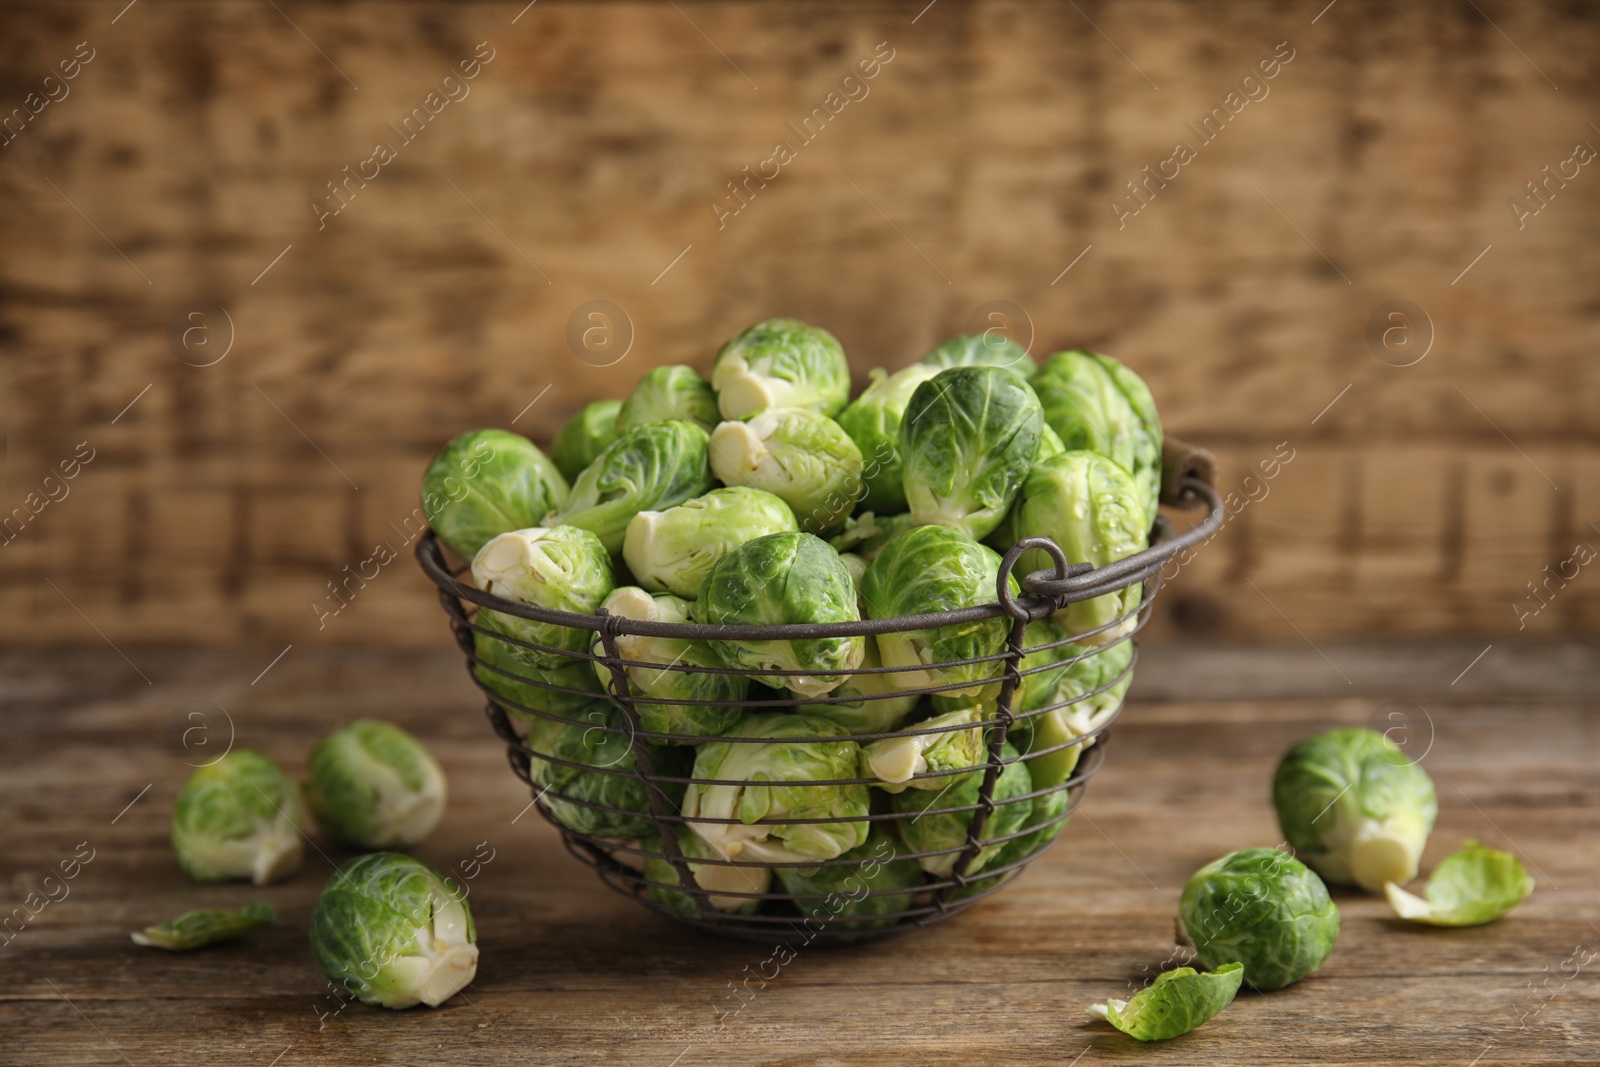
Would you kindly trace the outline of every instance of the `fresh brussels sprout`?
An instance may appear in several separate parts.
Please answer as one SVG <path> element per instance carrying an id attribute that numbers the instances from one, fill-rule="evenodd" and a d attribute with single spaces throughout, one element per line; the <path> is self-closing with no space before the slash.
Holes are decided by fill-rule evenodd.
<path id="1" fill-rule="evenodd" d="M 1245 982 L 1262 992 L 1283 988 L 1319 969 L 1332 950 L 1340 928 L 1340 916 L 1321 879 L 1292 856 L 1274 849 L 1253 848 L 1234 852 L 1200 869 L 1186 884 L 1180 900 L 1179 923 L 1204 966 L 1214 970 L 1228 963 L 1243 963 Z"/>
<path id="2" fill-rule="evenodd" d="M 898 452 L 900 424 L 911 395 L 921 383 L 937 375 L 940 368 L 923 364 L 915 364 L 891 375 L 878 368 L 870 372 L 871 384 L 838 416 L 838 422 L 858 447 L 864 466 L 861 478 L 865 488 L 861 506 L 880 514 L 904 512 L 908 507 L 902 482 L 903 466 Z"/>
<path id="3" fill-rule="evenodd" d="M 628 666 L 624 668 L 641 728 L 648 733 L 712 736 L 722 734 L 740 718 L 749 683 L 748 677 L 732 674 L 694 672 L 666 667 L 724 668 L 705 642 L 653 636 L 620 634 L 615 638 L 619 657 L 639 663 L 658 664 L 662 667 Z M 612 592 L 603 605 L 608 612 L 628 619 L 658 623 L 689 623 L 688 602 L 669 594 L 653 595 L 636 586 L 622 586 Z M 596 659 L 592 667 L 602 684 L 609 686 L 612 678 L 611 667 Z M 731 706 L 681 704 L 677 701 L 727 701 Z M 592 647 L 597 657 L 605 652 L 598 639 Z"/>
<path id="4" fill-rule="evenodd" d="M 682 810 L 691 827 L 724 859 L 763 862 L 797 862 L 833 859 L 865 842 L 868 828 L 869 792 L 867 785 L 812 784 L 859 777 L 860 748 L 839 725 L 806 715 L 776 713 L 746 716 L 729 737 L 766 739 L 762 742 L 710 741 L 699 746 L 692 778 L 737 781 L 740 785 L 688 785 Z M 785 818 L 853 820 L 847 821 L 782 823 Z M 738 822 L 699 821 L 729 818 Z"/>
<path id="5" fill-rule="evenodd" d="M 1025 381 L 1035 373 L 1036 368 L 1027 351 L 1001 332 L 987 332 L 979 334 L 963 335 L 945 341 L 922 357 L 921 364 L 941 370 L 961 366 L 985 366 L 1005 370 Z"/>
<path id="6" fill-rule="evenodd" d="M 981 895 L 999 886 L 1006 878 L 1016 876 L 1013 868 L 1039 853 L 1066 829 L 1070 797 L 1066 789 L 1052 789 L 1034 797 L 1018 829 L 1011 831 L 1017 835 L 1001 845 L 984 868 L 992 873 L 952 892 L 951 899 L 959 899 Z"/>
<path id="7" fill-rule="evenodd" d="M 609 700 L 592 701 L 566 725 L 550 724 L 529 736 L 533 777 L 556 819 L 570 830 L 602 838 L 639 839 L 655 831 L 656 825 L 651 817 L 647 785 L 635 774 L 635 747 L 647 744 L 632 737 L 622 711 Z M 680 778 L 687 765 L 686 749 L 651 746 L 648 752 L 655 775 Z M 683 784 L 667 781 L 659 784 L 671 810 L 679 809 Z"/>
<path id="8" fill-rule="evenodd" d="M 552 443 L 550 457 L 569 484 L 617 437 L 617 417 L 622 403 L 614 399 L 605 399 L 590 403 L 574 415 L 562 428 Z M 542 510 L 524 525 L 533 525 L 544 515 Z"/>
<path id="9" fill-rule="evenodd" d="M 713 567 L 693 610 L 698 621 L 712 625 L 853 622 L 860 619 L 855 586 L 840 556 L 824 542 L 809 533 L 784 532 L 753 539 L 724 554 Z M 858 636 L 789 640 L 708 642 L 725 665 L 733 669 L 801 671 L 817 673 L 758 676 L 770 685 L 784 685 L 798 695 L 810 698 L 823 696 L 840 685 L 845 676 L 829 672 L 857 669 L 864 655 L 866 638 Z"/>
<path id="10" fill-rule="evenodd" d="M 718 910 L 738 914 L 753 914 L 761 903 L 759 896 L 769 891 L 774 870 L 768 867 L 736 866 L 720 862 L 702 863 L 689 862 L 689 869 L 696 882 L 709 896 L 709 903 Z M 643 872 L 647 893 L 652 899 L 674 913 L 690 917 L 698 916 L 698 909 L 693 898 L 684 890 L 677 869 L 665 858 L 660 836 L 641 840 L 640 847 L 645 853 Z M 719 858 L 708 844 L 689 829 L 683 827 L 678 834 L 680 849 L 687 860 L 715 860 Z"/>
<path id="11" fill-rule="evenodd" d="M 707 434 L 693 423 L 677 419 L 639 425 L 621 433 L 574 481 L 567 502 L 544 516 L 543 526 L 569 525 L 595 532 L 608 552 L 615 554 L 621 551 L 628 522 L 642 510 L 670 508 L 708 491 L 713 484 L 707 460 Z"/>
<path id="12" fill-rule="evenodd" d="M 842 531 L 830 540 L 830 544 L 841 553 L 851 552 L 858 555 L 869 564 L 874 560 L 881 549 L 895 537 L 916 525 L 909 514 L 879 516 L 870 511 L 858 514 L 849 519 Z"/>
<path id="13" fill-rule="evenodd" d="M 869 930 L 893 925 L 912 904 L 925 879 L 917 862 L 900 857 L 903 850 L 889 833 L 874 826 L 865 843 L 841 856 L 839 861 L 851 861 L 850 865 L 827 865 L 814 868 L 778 868 L 776 873 L 786 893 L 796 898 L 794 904 L 806 918 L 836 929 L 843 940 Z"/>
<path id="14" fill-rule="evenodd" d="M 716 396 L 709 385 L 689 365 L 655 367 L 641 379 L 634 391 L 622 405 L 616 419 L 616 432 L 620 434 L 635 426 L 670 420 L 685 420 L 693 423 L 709 434 L 719 421 Z"/>
<path id="15" fill-rule="evenodd" d="M 709 446 L 710 467 L 718 479 L 731 486 L 746 486 L 771 492 L 789 505 L 803 530 L 821 535 L 836 529 L 853 510 L 862 491 L 863 456 L 854 441 L 833 419 L 812 410 L 772 407 L 742 421 L 724 421 L 712 433 Z"/>
<path id="16" fill-rule="evenodd" d="M 381 852 L 362 855 L 342 865 L 324 888 L 311 913 L 310 939 L 313 956 L 327 977 L 366 1003 L 398 1010 L 422 1003 L 435 1008 L 473 981 L 479 957 L 475 928 L 464 891 L 452 880 L 404 854 Z"/>
<path id="17" fill-rule="evenodd" d="M 1060 546 L 1069 562 L 1102 566 L 1146 548 L 1152 518 L 1145 510 L 1133 480 L 1116 464 L 1094 452 L 1070 451 L 1036 464 L 1025 480 L 1017 503 L 988 542 L 1009 547 L 1025 537 L 1050 537 Z M 1067 633 L 1104 644 L 1132 630 L 1135 619 L 1113 626 L 1115 620 L 1136 610 L 1142 595 L 1142 584 L 1136 583 L 1120 591 L 1068 604 L 1053 617 Z M 1042 549 L 1023 553 L 1015 569 L 1020 575 L 1054 566 Z"/>
<path id="18" fill-rule="evenodd" d="M 862 595 L 875 619 L 909 616 L 993 603 L 997 593 L 1000 556 L 957 530 L 942 526 L 916 526 L 890 541 L 870 564 L 862 581 Z M 909 668 L 901 676 L 905 689 L 986 681 L 1000 668 L 999 659 L 958 666 L 939 666 L 947 662 L 998 655 L 1006 645 L 1010 622 L 1002 617 L 929 629 L 876 635 L 878 647 L 884 666 Z M 979 698 L 981 685 L 946 692 L 945 696 Z"/>
<path id="19" fill-rule="evenodd" d="M 1145 513 L 1153 520 L 1158 502 L 1161 478 L 1162 431 L 1154 400 L 1141 378 L 1112 357 L 1072 349 L 1049 357 L 1031 380 L 1042 404 L 1046 421 L 1056 430 L 1068 450 L 1090 450 L 1110 458 L 1134 478 Z"/>
<path id="20" fill-rule="evenodd" d="M 1062 439 L 1049 424 L 1045 423 L 1041 428 L 1041 433 L 1038 448 L 1033 462 L 1038 463 L 1068 451 Z"/>
<path id="21" fill-rule="evenodd" d="M 537 525 L 541 516 L 568 501 L 568 483 L 556 466 L 531 442 L 516 434 L 496 429 L 480 429 L 461 434 L 446 444 L 433 458 L 423 476 L 421 495 L 422 509 L 439 540 L 461 558 L 470 561 L 488 540 L 505 532 Z"/>
<path id="22" fill-rule="evenodd" d="M 1036 790 L 1065 783 L 1075 768 L 1084 745 L 1073 743 L 1098 729 L 1119 707 L 1132 681 L 1133 642 L 1125 640 L 1102 648 L 1068 644 L 1043 654 L 1057 656 L 1056 665 L 1024 678 L 1014 712 L 1023 717 L 1018 725 L 1028 734 L 1023 750 Z M 1023 670 L 1029 669 L 1028 657 L 1024 657 Z"/>
<path id="23" fill-rule="evenodd" d="M 1460 851 L 1446 858 L 1430 876 L 1423 897 L 1419 897 L 1390 882 L 1384 887 L 1391 906 L 1399 918 L 1430 925 L 1452 927 L 1482 925 L 1507 913 L 1532 892 L 1534 884 L 1521 863 L 1513 854 L 1488 848 L 1469 838 Z"/>
<path id="24" fill-rule="evenodd" d="M 849 674 L 840 686 L 827 695 L 828 703 L 808 703 L 795 706 L 796 712 L 826 719 L 842 727 L 852 735 L 883 733 L 894 731 L 916 706 L 918 698 L 914 695 L 898 695 L 900 691 L 912 687 L 899 672 Z M 875 640 L 867 639 L 860 669 L 878 668 L 882 666 Z"/>
<path id="25" fill-rule="evenodd" d="M 858 608 L 865 614 L 864 605 L 860 598 L 860 587 L 868 563 L 861 557 L 853 553 L 844 552 L 838 555 L 850 575 L 853 584 L 857 592 Z M 866 642 L 870 645 L 875 642 Z"/>
<path id="26" fill-rule="evenodd" d="M 716 358 L 711 381 L 723 420 L 741 420 L 771 407 L 796 407 L 810 409 L 831 417 L 843 410 L 849 400 L 850 376 L 847 359 L 837 339 L 827 331 L 793 319 L 775 318 L 748 327 L 722 347 Z"/>
<path id="27" fill-rule="evenodd" d="M 1170 1039 L 1191 1031 L 1208 1021 L 1234 1000 L 1243 979 L 1243 966 L 1231 962 L 1212 972 L 1202 974 L 1187 966 L 1160 973 L 1150 986 L 1137 992 L 1130 1001 L 1110 1000 L 1105 1004 L 1092 1005 L 1087 1011 L 1091 1017 L 1106 1021 L 1122 1032 L 1144 1042 Z"/>
<path id="28" fill-rule="evenodd" d="M 1037 451 L 1043 421 L 1039 401 L 1030 387 L 1013 374 L 991 367 L 958 367 L 946 370 L 916 388 L 905 411 L 899 438 L 905 496 L 915 523 L 950 526 L 977 540 L 987 536 L 1000 524 L 1021 489 Z"/>
<path id="29" fill-rule="evenodd" d="M 474 633 L 475 677 L 494 694 L 495 702 L 509 714 L 537 727 L 550 721 L 549 716 L 568 718 L 605 691 L 589 662 L 577 659 L 566 660 L 564 665 L 549 669 L 536 666 L 525 657 L 535 654 L 502 638 L 505 628 L 493 612 L 483 611 L 475 619 L 475 625 L 487 633 Z"/>
<path id="30" fill-rule="evenodd" d="M 131 938 L 136 944 L 173 951 L 187 951 L 213 944 L 232 940 L 271 924 L 276 918 L 276 911 L 270 904 L 252 902 L 244 905 L 236 911 L 208 910 L 185 913 L 172 921 L 153 926 L 131 934 Z"/>
<path id="31" fill-rule="evenodd" d="M 297 870 L 303 859 L 303 846 L 299 827 L 305 821 L 300 790 L 272 761 L 252 750 L 236 749 L 194 772 L 178 795 L 171 825 L 171 842 L 181 866 L 192 878 L 204 882 L 249 878 L 258 886 L 278 881 Z"/>
<path id="32" fill-rule="evenodd" d="M 1357 885 L 1371 892 L 1380 892 L 1387 881 L 1403 884 L 1413 878 L 1437 812 L 1435 789 L 1427 773 L 1414 763 L 1387 736 L 1366 728 L 1335 729 L 1300 741 L 1285 755 L 1274 777 L 1273 796 L 1283 834 L 1302 859 L 1334 885 Z"/>
<path id="33" fill-rule="evenodd" d="M 879 786 L 892 794 L 909 788 L 942 791 L 951 785 L 955 776 L 949 772 L 969 769 L 987 760 L 987 749 L 983 730 L 975 724 L 985 721 L 983 709 L 974 707 L 938 715 L 907 727 L 902 736 L 881 739 L 862 745 L 863 771 L 879 779 Z"/>
<path id="34" fill-rule="evenodd" d="M 739 486 L 716 489 L 665 511 L 641 511 L 628 523 L 622 551 L 626 563 L 642 587 L 653 592 L 668 592 L 689 600 L 696 599 L 713 565 L 726 552 L 747 541 L 771 533 L 799 531 L 793 511 L 781 498 L 760 489 Z"/>
<path id="35" fill-rule="evenodd" d="M 900 836 L 912 853 L 935 852 L 918 860 L 924 871 L 941 878 L 951 875 L 965 845 L 970 826 L 978 808 L 985 770 L 981 767 L 964 776 L 944 777 L 945 787 L 938 790 L 909 789 L 890 797 L 892 811 L 914 817 L 894 820 Z M 966 871 L 968 875 L 979 873 L 999 852 L 1006 842 L 994 842 L 1020 831 L 1027 825 L 1033 802 L 1024 798 L 1033 790 L 1027 770 L 1017 759 L 1017 751 L 1007 742 L 1003 750 L 1004 765 L 996 781 L 992 796 L 995 806 L 984 826 L 980 841 L 993 843 L 982 845 Z"/>
<path id="36" fill-rule="evenodd" d="M 409 847 L 424 840 L 442 817 L 446 799 L 446 782 L 440 766 L 411 734 L 387 722 L 363 718 L 326 737 L 313 751 L 309 760 L 306 799 L 319 825 L 335 840 L 357 849 L 378 850 Z"/>
<path id="37" fill-rule="evenodd" d="M 596 534 L 575 526 L 533 527 L 501 534 L 484 545 L 471 564 L 474 583 L 481 591 L 515 602 L 552 610 L 592 615 L 615 586 L 610 556 Z M 556 670 L 575 662 L 569 654 L 587 652 L 591 631 L 554 623 L 547 623 L 486 609 L 480 612 L 480 620 L 493 619 L 498 629 L 513 638 L 542 648 L 518 647 L 517 656 L 544 670 Z"/>

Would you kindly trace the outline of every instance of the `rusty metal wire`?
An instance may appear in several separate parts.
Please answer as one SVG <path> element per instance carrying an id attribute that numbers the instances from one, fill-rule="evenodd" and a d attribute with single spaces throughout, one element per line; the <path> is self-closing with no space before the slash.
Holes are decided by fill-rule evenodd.
<path id="1" fill-rule="evenodd" d="M 1089 779 L 1101 765 L 1138 652 L 1112 678 L 1066 699 L 1014 711 L 1017 690 L 1032 676 L 1075 666 L 1130 642 L 1148 619 L 1165 563 L 1213 535 L 1225 520 L 1222 503 L 1204 467 L 1168 482 L 1164 503 L 1208 509 L 1200 523 L 1178 535 L 1160 518 L 1146 550 L 1101 567 L 1072 563 L 1054 542 L 1043 537 L 1021 541 L 1003 556 L 994 603 L 936 614 L 824 624 L 726 626 L 641 622 L 600 612 L 590 615 L 546 610 L 480 592 L 451 569 L 431 531 L 418 542 L 416 557 L 437 591 L 471 675 L 487 697 L 486 712 L 517 776 L 532 788 L 540 814 L 559 829 L 567 849 L 610 886 L 659 912 L 719 934 L 763 940 L 785 932 L 799 933 L 806 943 L 854 941 L 940 920 L 1003 888 L 1051 844 L 1080 801 Z M 926 874 L 915 888 L 869 889 L 861 877 L 852 892 L 783 892 L 783 882 L 761 870 L 811 873 L 863 865 L 859 857 L 787 863 L 685 856 L 679 834 L 696 826 L 742 825 L 742 819 L 684 815 L 671 797 L 692 786 L 823 788 L 883 785 L 876 776 L 785 782 L 707 778 L 672 770 L 674 747 L 692 744 L 807 744 L 816 737 L 770 738 L 661 732 L 643 729 L 639 709 L 671 706 L 785 712 L 797 707 L 973 692 L 973 680 L 862 695 L 803 697 L 780 688 L 783 678 L 822 672 L 735 669 L 633 660 L 619 654 L 618 636 L 763 641 L 865 636 L 1009 619 L 1007 646 L 995 655 L 925 665 L 929 671 L 994 664 L 984 684 L 1000 687 L 979 721 L 929 727 L 915 721 L 895 730 L 848 735 L 856 743 L 981 730 L 987 759 L 964 768 L 917 772 L 909 785 L 940 790 L 933 803 L 977 773 L 983 775 L 975 801 L 898 812 L 873 803 L 864 815 L 774 818 L 783 825 L 859 823 L 885 828 L 935 815 L 967 817 L 967 833 L 958 846 L 917 851 L 901 844 L 896 860 L 943 862 L 954 855 L 948 875 Z M 742 700 L 670 699 L 635 692 L 627 672 L 640 671 L 738 675 L 774 683 Z M 1090 632 L 1028 645 L 1027 626 L 1073 603 L 1125 590 L 1139 582 L 1145 587 L 1137 606 Z M 538 740 L 565 726 L 590 734 L 623 734 L 633 759 L 602 767 L 557 756 Z M 649 812 L 613 806 L 538 783 L 561 770 L 638 781 Z M 592 632 L 588 653 L 530 643 L 478 623 L 479 610 Z M 1006 767 L 1068 752 L 1076 749 L 1076 762 L 1061 782 L 997 800 L 995 786 Z M 653 838 L 605 839 L 564 825 L 559 810 L 647 821 L 656 829 Z M 1032 728 L 1046 715 L 1074 713 L 1095 706 L 1066 741 L 1038 748 Z M 533 653 L 605 678 L 605 691 L 553 680 L 526 658 Z M 761 874 L 748 891 L 703 888 L 695 873 L 718 869 Z M 999 809 L 1024 804 L 1030 812 L 1010 833 L 987 837 L 983 831 Z M 1009 579 L 1024 551 L 1042 549 L 1055 566 L 1020 577 L 1018 595 Z M 583 702 L 599 700 L 620 712 L 620 727 L 594 714 L 581 719 Z M 905 673 L 904 665 L 827 671 L 828 677 Z M 1024 839 L 1038 843 L 1023 855 L 1008 855 L 1003 846 Z M 1030 750 L 1007 756 L 1007 739 L 1027 738 Z M 482 657 L 504 649 L 517 669 Z M 1025 660 L 1046 653 L 1063 655 L 1028 667 Z"/>

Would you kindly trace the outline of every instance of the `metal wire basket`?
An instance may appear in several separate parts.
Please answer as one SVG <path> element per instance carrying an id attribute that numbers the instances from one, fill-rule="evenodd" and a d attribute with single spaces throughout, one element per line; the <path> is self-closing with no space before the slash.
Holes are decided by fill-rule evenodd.
<path id="1" fill-rule="evenodd" d="M 1164 515 L 1156 519 L 1147 549 L 1101 567 L 1072 562 L 1048 537 L 1018 542 L 1003 557 L 994 603 L 931 615 L 821 624 L 719 625 L 635 621 L 604 612 L 588 615 L 532 607 L 480 591 L 461 579 L 466 565 L 451 567 L 431 530 L 417 543 L 417 560 L 436 588 L 474 680 L 486 695 L 489 722 L 506 744 L 512 770 L 531 787 L 540 813 L 560 830 L 566 847 L 613 888 L 662 913 L 715 933 L 764 941 L 797 933 L 807 943 L 854 941 L 938 921 L 1003 888 L 1054 841 L 1101 763 L 1137 655 L 1132 640 L 1149 617 L 1164 563 L 1216 533 L 1225 518 L 1209 452 L 1169 439 L 1164 452 L 1162 503 L 1182 508 L 1207 507 L 1203 520 L 1177 535 Z M 847 875 L 864 861 L 849 857 L 816 862 L 732 861 L 707 852 L 687 856 L 679 834 L 694 825 L 737 824 L 741 819 L 685 815 L 674 799 L 690 786 L 792 787 L 797 783 L 701 778 L 671 765 L 681 744 L 805 743 L 816 738 L 755 738 L 652 732 L 641 727 L 638 704 L 673 704 L 654 695 L 644 699 L 630 688 L 628 669 L 793 677 L 793 670 L 754 671 L 637 661 L 620 655 L 617 638 L 632 635 L 687 640 L 773 641 L 901 633 L 1002 618 L 1011 620 L 1006 648 L 996 655 L 927 665 L 934 669 L 994 662 L 999 689 L 991 714 L 970 724 L 855 735 L 858 744 L 958 730 L 981 730 L 987 759 L 964 769 L 918 773 L 917 779 L 945 779 L 932 803 L 914 813 L 873 804 L 863 816 L 774 819 L 783 824 L 863 822 L 886 829 L 903 820 L 955 815 L 968 821 L 963 841 L 942 849 L 896 849 L 896 859 L 942 870 L 913 885 L 871 890 L 861 878 L 847 896 L 826 885 L 785 892 L 788 875 Z M 1017 688 L 1032 674 L 1112 653 L 1126 642 L 1127 663 L 1110 680 L 1055 704 L 1015 712 Z M 1031 646 L 1025 642 L 1028 625 L 1072 603 L 1126 590 L 1138 582 L 1145 586 L 1137 605 L 1091 633 Z M 630 811 L 538 782 L 561 777 L 560 770 L 633 779 L 642 788 L 649 812 Z M 481 609 L 593 633 L 587 654 L 531 644 L 483 623 Z M 1037 717 L 1099 699 L 1103 706 L 1071 740 L 1008 755 L 1007 737 L 1028 736 Z M 997 797 L 997 782 L 1011 763 L 1032 763 L 1071 747 L 1077 763 L 1060 783 Z M 538 740 L 563 727 L 577 727 L 603 744 L 617 734 L 633 758 L 581 763 L 556 754 Z M 561 820 L 560 811 L 643 819 L 654 833 L 610 838 L 576 830 Z M 774 688 L 741 701 L 687 700 L 678 703 L 781 712 L 829 701 Z M 563 656 L 592 674 L 609 675 L 606 694 L 570 684 L 571 674 L 522 667 L 527 652 Z M 1019 577 L 1021 595 L 1012 595 L 1009 578 L 1021 555 L 1032 548 L 1048 554 L 1055 566 Z M 1009 833 L 986 835 L 986 825 L 1010 805 L 1027 805 L 1029 817 Z M 568 704 L 609 696 L 622 718 L 575 717 Z M 920 698 L 963 687 L 950 684 L 891 690 L 867 699 Z M 1074 654 L 1041 667 L 1027 667 L 1024 658 L 1070 643 Z M 882 782 L 876 777 L 811 780 L 810 788 L 865 787 Z M 979 780 L 975 798 L 966 791 L 939 807 L 952 785 Z M 837 672 L 852 676 L 904 670 L 888 666 Z M 736 871 L 750 884 L 727 886 Z M 995 862 L 976 867 L 980 854 Z"/>

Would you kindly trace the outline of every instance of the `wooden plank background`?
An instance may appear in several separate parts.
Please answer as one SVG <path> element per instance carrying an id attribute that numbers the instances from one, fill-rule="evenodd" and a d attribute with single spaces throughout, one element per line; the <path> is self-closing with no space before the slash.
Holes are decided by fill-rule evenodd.
<path id="1" fill-rule="evenodd" d="M 1573 160 L 1576 145 L 1599 146 L 1595 10 L 1572 4 L 1181 3 L 679 4 L 229 3 L 69 0 L 0 6 L 0 191 L 0 418 L 5 423 L 0 515 L 64 489 L 0 549 L 0 643 L 197 642 L 270 648 L 297 641 L 439 646 L 444 623 L 406 552 L 319 632 L 313 603 L 382 541 L 401 549 L 421 467 L 436 444 L 465 427 L 494 423 L 545 439 L 585 400 L 624 393 L 649 366 L 681 360 L 707 369 L 717 344 L 746 323 L 773 314 L 799 315 L 839 334 L 857 370 L 906 364 L 993 300 L 1024 309 L 1037 354 L 1074 342 L 1113 352 L 1147 376 L 1172 432 L 1217 448 L 1229 489 L 1283 444 L 1295 457 L 1173 583 L 1154 627 L 1225 637 L 1422 634 L 1570 634 L 1600 631 L 1600 579 L 1583 570 L 1537 613 L 1528 589 L 1585 541 L 1600 546 L 1600 305 L 1595 301 L 1600 173 Z M 568 347 L 568 320 L 595 299 L 623 309 L 632 345 L 619 363 Z M 1375 309 L 1397 299 L 1420 305 L 1415 366 L 1381 360 L 1366 338 Z M 1183 140 L 1196 155 L 1134 215 L 1126 184 Z M 761 167 L 783 140 L 795 156 L 733 216 L 726 185 Z M 1291 58 L 1245 102 L 1228 94 L 1274 53 Z M 1217 107 L 1229 121 L 1208 144 L 1188 129 Z M 363 183 L 355 173 L 381 140 L 395 155 Z M 76 453 L 94 456 L 69 483 L 43 480 Z M 817 107 L 830 119 L 808 143 L 791 127 Z M 410 142 L 396 129 L 415 107 L 428 121 Z M 843 80 L 874 53 L 887 58 L 869 80 Z"/>

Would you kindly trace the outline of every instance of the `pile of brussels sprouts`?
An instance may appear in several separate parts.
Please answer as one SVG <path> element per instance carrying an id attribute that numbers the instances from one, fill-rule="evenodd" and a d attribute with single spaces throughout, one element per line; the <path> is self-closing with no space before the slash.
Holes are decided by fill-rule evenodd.
<path id="1" fill-rule="evenodd" d="M 412 735 L 389 723 L 363 718 L 329 735 L 311 751 L 304 790 L 268 758 L 252 750 L 238 749 L 195 771 L 177 797 L 170 838 L 182 869 L 199 882 L 248 880 L 259 886 L 289 878 L 303 863 L 307 808 L 330 842 L 366 853 L 342 865 L 329 881 L 309 917 L 312 954 L 329 979 L 367 1003 L 402 1009 L 420 1003 L 436 1006 L 473 981 L 478 959 L 475 930 L 462 888 L 411 857 L 392 851 L 422 843 L 442 818 L 447 784 L 438 763 Z M 183 952 L 236 938 L 276 921 L 276 910 L 264 903 L 249 903 L 237 910 L 199 910 L 133 934 L 135 943 Z"/>
<path id="2" fill-rule="evenodd" d="M 1039 365 L 1004 336 L 958 336 L 895 374 L 878 369 L 853 401 L 846 353 L 830 332 L 787 318 L 751 325 L 720 348 L 708 382 L 687 365 L 649 370 L 626 399 L 589 403 L 560 430 L 547 456 L 533 442 L 496 428 L 468 432 L 447 443 L 425 471 L 422 506 L 439 541 L 468 564 L 477 589 L 534 608 L 665 624 L 745 625 L 846 623 L 918 616 L 995 603 L 1002 553 L 1023 537 L 1050 536 L 1072 561 L 1103 565 L 1147 547 L 1159 493 L 1162 431 L 1145 383 L 1110 356 L 1063 350 Z M 619 634 L 611 659 L 593 631 L 486 608 L 475 615 L 475 675 L 505 710 L 527 723 L 532 774 L 553 816 L 571 831 L 621 843 L 661 910 L 693 916 L 698 896 L 722 912 L 809 914 L 843 886 L 861 893 L 821 913 L 835 931 L 892 925 L 918 894 L 945 887 L 973 895 L 1047 844 L 1065 826 L 1068 777 L 1129 686 L 1141 585 L 1071 605 L 1027 627 L 1027 652 L 981 848 L 953 881 L 980 799 L 1005 662 L 1009 617 L 865 636 L 750 641 Z M 699 886 L 685 888 L 665 856 L 638 757 L 661 784 L 657 804 L 682 823 L 676 842 Z M 621 673 L 640 728 L 631 731 L 614 671 Z M 1036 549 L 1019 561 L 1024 574 L 1051 562 Z"/>
<path id="3" fill-rule="evenodd" d="M 1196 871 L 1182 891 L 1177 918 L 1179 933 L 1209 973 L 1183 967 L 1163 973 L 1129 1000 L 1090 1006 L 1089 1013 L 1142 1041 L 1170 1039 L 1201 1025 L 1230 1003 L 1243 983 L 1265 993 L 1281 989 L 1318 970 L 1332 952 L 1342 921 L 1326 884 L 1385 893 L 1399 918 L 1437 926 L 1471 926 L 1489 922 L 1508 912 L 1530 894 L 1533 882 L 1515 856 L 1470 842 L 1438 865 L 1420 898 L 1400 887 L 1415 877 L 1438 808 L 1432 779 L 1387 735 L 1370 729 L 1345 727 L 1309 737 L 1294 745 L 1279 763 L 1271 789 L 1284 841 L 1278 848 L 1250 848 L 1228 854 Z"/>

